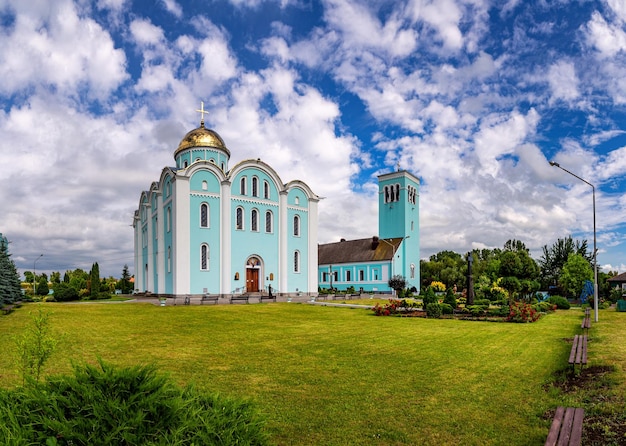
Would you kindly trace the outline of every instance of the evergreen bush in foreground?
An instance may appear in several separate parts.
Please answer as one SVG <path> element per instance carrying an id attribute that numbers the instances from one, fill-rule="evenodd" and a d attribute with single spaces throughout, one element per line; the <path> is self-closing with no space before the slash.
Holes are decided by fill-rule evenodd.
<path id="1" fill-rule="evenodd" d="M 6 414 L 0 420 L 0 443 L 7 446 L 24 444 L 73 445 L 261 445 L 268 444 L 268 436 L 264 430 L 264 421 L 249 402 L 200 393 L 193 387 L 179 388 L 168 377 L 158 374 L 153 366 L 141 366 L 126 368 L 117 368 L 100 361 L 99 366 L 74 366 L 74 375 L 52 377 L 44 383 L 30 382 L 28 386 L 10 390 L 0 390 L 0 413 Z"/>

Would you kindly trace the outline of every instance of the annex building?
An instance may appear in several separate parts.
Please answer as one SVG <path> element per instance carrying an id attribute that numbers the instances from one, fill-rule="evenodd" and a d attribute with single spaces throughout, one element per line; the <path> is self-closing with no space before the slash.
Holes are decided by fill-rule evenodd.
<path id="1" fill-rule="evenodd" d="M 371 238 L 318 245 L 318 197 L 307 184 L 299 180 L 283 181 L 274 169 L 259 158 L 245 160 L 229 166 L 231 154 L 221 137 L 213 130 L 206 128 L 202 119 L 199 127 L 187 133 L 173 152 L 175 166 L 163 168 L 159 179 L 140 195 L 138 208 L 134 213 L 135 291 L 163 296 L 228 295 L 268 293 L 271 288 L 274 295 L 316 294 L 320 288 L 353 289 L 374 292 L 389 292 L 388 279 L 395 275 L 405 276 L 409 287 L 419 288 L 419 179 L 408 172 L 400 170 L 379 176 L 379 235 Z"/>

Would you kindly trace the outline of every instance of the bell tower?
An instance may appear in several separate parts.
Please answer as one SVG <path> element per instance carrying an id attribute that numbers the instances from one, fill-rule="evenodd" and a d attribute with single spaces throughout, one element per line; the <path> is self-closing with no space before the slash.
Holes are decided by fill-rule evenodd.
<path id="1" fill-rule="evenodd" d="M 419 197 L 419 189 L 420 181 L 417 177 L 405 170 L 398 171 L 378 176 L 379 188 L 379 238 L 384 239 L 403 239 L 394 255 L 394 263 L 402 268 L 396 268 L 397 274 L 402 274 L 406 279 L 410 287 L 420 288 L 420 277 L 419 273 L 420 261 Z"/>

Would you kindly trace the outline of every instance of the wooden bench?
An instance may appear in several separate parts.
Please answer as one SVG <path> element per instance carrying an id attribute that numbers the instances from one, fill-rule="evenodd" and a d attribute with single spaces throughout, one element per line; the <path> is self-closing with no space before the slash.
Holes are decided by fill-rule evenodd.
<path id="1" fill-rule="evenodd" d="M 575 335 L 574 338 L 573 343 L 568 362 L 574 369 L 576 365 L 580 365 L 582 370 L 583 365 L 587 363 L 587 343 L 588 339 L 587 335 Z"/>
<path id="2" fill-rule="evenodd" d="M 258 300 L 262 303 L 264 301 L 269 301 L 276 302 L 276 296 L 274 295 L 271 296 L 267 295 L 261 295 L 260 300 Z"/>
<path id="3" fill-rule="evenodd" d="M 577 446 L 581 445 L 582 429 L 584 414 L 584 409 L 568 407 L 569 408 L 558 407 L 555 414 L 545 445 L 546 446 L 566 445 Z"/>
<path id="4" fill-rule="evenodd" d="M 238 295 L 236 296 L 231 296 L 230 298 L 230 302 L 231 304 L 236 301 L 245 301 L 246 304 L 249 303 L 249 296 L 247 295 Z"/>
<path id="5" fill-rule="evenodd" d="M 590 308 L 586 308 L 585 310 L 585 314 L 582 321 L 581 326 L 582 329 L 587 332 L 591 327 L 591 317 Z"/>
<path id="6" fill-rule="evenodd" d="M 4 305 L 6 306 L 2 307 L 2 312 L 6 315 L 13 311 L 14 307 L 13 305 Z"/>
<path id="7" fill-rule="evenodd" d="M 212 302 L 213 304 L 217 304 L 219 299 L 219 297 L 218 295 L 214 295 L 204 294 L 201 298 L 201 306 L 205 301 L 208 302 Z"/>

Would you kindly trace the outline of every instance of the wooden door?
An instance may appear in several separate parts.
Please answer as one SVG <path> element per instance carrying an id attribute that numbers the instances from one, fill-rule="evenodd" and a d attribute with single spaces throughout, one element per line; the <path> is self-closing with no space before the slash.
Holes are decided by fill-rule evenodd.
<path id="1" fill-rule="evenodd" d="M 259 270 L 252 268 L 246 268 L 246 288 L 247 292 L 258 292 L 259 288 L 259 282 L 258 284 L 259 276 Z"/>

